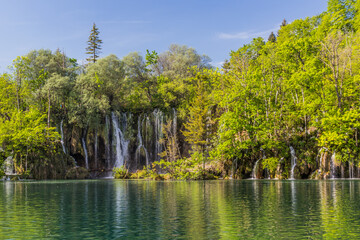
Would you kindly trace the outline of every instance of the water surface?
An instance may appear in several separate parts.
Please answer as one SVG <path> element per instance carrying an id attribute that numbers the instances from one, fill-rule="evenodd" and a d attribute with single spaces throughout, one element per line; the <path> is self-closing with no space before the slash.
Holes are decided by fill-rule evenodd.
<path id="1" fill-rule="evenodd" d="M 334 239 L 360 239 L 360 180 L 303 181 L 242 180 L 171 182 L 107 180 L 90 180 L 84 181 L 0 182 L 0 239 L 167 239 Z"/>

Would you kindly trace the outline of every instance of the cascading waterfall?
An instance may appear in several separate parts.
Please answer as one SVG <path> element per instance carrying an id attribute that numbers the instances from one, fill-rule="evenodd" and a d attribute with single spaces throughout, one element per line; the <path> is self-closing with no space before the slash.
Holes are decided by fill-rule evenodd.
<path id="1" fill-rule="evenodd" d="M 149 116 L 146 116 L 146 121 L 144 118 L 145 124 L 145 135 L 143 136 L 144 146 L 150 146 L 146 144 L 150 143 L 148 142 L 150 141 L 148 140 L 153 141 L 153 139 L 149 139 L 149 138 L 151 135 L 149 131 L 151 127 L 152 128 Z M 149 157 L 152 158 L 152 155 L 153 151 L 150 150 Z M 154 160 L 156 158 L 154 157 L 153 157 Z M 152 146 L 149 147 L 152 148 Z"/>
<path id="2" fill-rule="evenodd" d="M 335 151 L 334 151 L 331 157 L 330 166 L 330 178 L 335 178 L 335 161 L 336 155 Z"/>
<path id="3" fill-rule="evenodd" d="M 94 151 L 95 169 L 99 168 L 98 167 L 98 130 L 96 129 L 94 137 L 95 138 L 94 141 Z"/>
<path id="4" fill-rule="evenodd" d="M 116 116 L 114 112 L 112 112 L 112 119 L 114 134 L 116 138 L 116 160 L 114 166 L 115 167 L 119 167 L 124 166 L 126 159 L 127 161 L 128 155 L 128 149 L 129 141 L 125 139 L 125 137 L 119 125 L 117 116 Z M 126 117 L 126 115 L 124 115 L 122 116 Z M 126 118 L 125 117 L 125 122 L 126 122 Z"/>
<path id="5" fill-rule="evenodd" d="M 63 125 L 63 120 L 62 118 L 60 125 L 61 142 L 62 148 L 64 153 L 66 154 L 66 151 L 64 142 L 64 138 Z"/>
<path id="6" fill-rule="evenodd" d="M 7 157 L 4 163 L 5 169 L 5 175 L 10 175 L 14 174 L 14 167 L 13 158 L 14 157 L 11 156 Z"/>
<path id="7" fill-rule="evenodd" d="M 85 140 L 86 136 L 86 132 L 83 137 L 81 139 L 84 153 L 85 157 L 85 165 L 86 169 L 89 169 L 88 156 L 88 154 L 86 144 L 86 138 Z"/>
<path id="8" fill-rule="evenodd" d="M 160 156 L 159 155 L 162 151 L 162 147 L 160 143 L 160 139 L 162 139 L 162 132 L 163 118 L 163 114 L 160 110 L 156 109 L 153 112 L 153 114 L 155 122 L 154 121 L 155 138 L 156 142 L 155 143 L 155 155 L 154 159 L 157 161 L 160 160 Z"/>
<path id="9" fill-rule="evenodd" d="M 252 179 L 257 179 L 257 176 L 258 164 L 261 159 L 258 159 L 255 163 L 252 173 Z"/>
<path id="10" fill-rule="evenodd" d="M 173 108 L 173 116 L 174 114 L 173 119 L 173 130 L 174 136 L 176 136 L 177 128 L 177 113 L 175 108 Z"/>
<path id="11" fill-rule="evenodd" d="M 291 170 L 290 179 L 294 179 L 294 170 L 297 163 L 297 157 L 296 157 L 294 148 L 291 146 L 290 145 L 291 161 Z"/>
<path id="12" fill-rule="evenodd" d="M 137 161 L 138 162 L 140 158 L 141 150 L 142 149 L 144 150 L 146 159 L 146 166 L 150 165 L 149 164 L 149 157 L 148 152 L 146 148 L 143 144 L 143 141 L 141 133 L 142 123 L 140 116 L 139 115 L 138 122 L 138 132 L 137 136 L 138 144 L 139 144 L 137 148 L 135 153 Z"/>
<path id="13" fill-rule="evenodd" d="M 106 168 L 109 169 L 110 169 L 111 156 L 110 147 L 111 143 L 110 145 L 110 121 L 108 116 L 106 116 L 105 119 L 105 127 L 106 135 L 105 133 L 106 139 L 105 149 L 106 161 Z"/>
<path id="14" fill-rule="evenodd" d="M 349 162 L 349 178 L 354 178 L 354 163 L 353 162 Z"/>

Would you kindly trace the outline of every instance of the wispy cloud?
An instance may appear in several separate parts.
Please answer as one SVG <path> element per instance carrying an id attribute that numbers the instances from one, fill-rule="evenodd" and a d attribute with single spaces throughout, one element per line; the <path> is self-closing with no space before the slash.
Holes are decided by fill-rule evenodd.
<path id="1" fill-rule="evenodd" d="M 276 27 L 263 31 L 248 31 L 233 33 L 222 33 L 218 34 L 218 38 L 223 39 L 228 39 L 226 40 L 233 39 L 250 39 L 258 37 L 262 37 L 264 38 L 270 35 L 271 32 L 276 32 L 279 28 L 280 27 Z"/>

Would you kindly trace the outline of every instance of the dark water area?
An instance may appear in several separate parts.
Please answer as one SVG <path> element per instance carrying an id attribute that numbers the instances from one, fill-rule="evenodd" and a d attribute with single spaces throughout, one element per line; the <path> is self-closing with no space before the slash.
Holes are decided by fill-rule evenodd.
<path id="1" fill-rule="evenodd" d="M 241 180 L 172 182 L 105 180 L 81 181 L 0 182 L 0 239 L 335 239 L 360 239 L 360 180 L 299 181 Z"/>

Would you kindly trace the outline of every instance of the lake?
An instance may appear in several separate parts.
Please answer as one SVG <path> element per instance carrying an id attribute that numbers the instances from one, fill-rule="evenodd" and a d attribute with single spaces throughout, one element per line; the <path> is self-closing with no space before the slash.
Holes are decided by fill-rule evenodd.
<path id="1" fill-rule="evenodd" d="M 360 239 L 360 180 L 301 181 L 251 180 L 185 181 L 169 181 L 164 182 L 133 180 L 85 180 L 83 181 L 68 181 L 0 182 L 0 239 L 203 239 L 333 239 Z"/>

